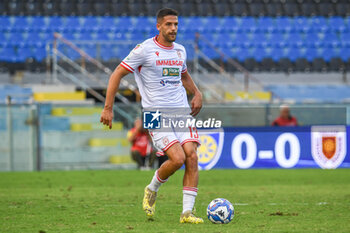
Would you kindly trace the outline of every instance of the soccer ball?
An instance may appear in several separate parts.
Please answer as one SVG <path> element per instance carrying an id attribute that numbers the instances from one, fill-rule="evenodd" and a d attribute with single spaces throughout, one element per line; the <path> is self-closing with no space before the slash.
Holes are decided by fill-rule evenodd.
<path id="1" fill-rule="evenodd" d="M 234 216 L 234 208 L 232 204 L 227 200 L 223 198 L 219 198 L 212 200 L 209 204 L 207 208 L 207 214 L 208 218 L 212 223 L 221 224 L 226 224 L 230 222 L 233 218 Z"/>

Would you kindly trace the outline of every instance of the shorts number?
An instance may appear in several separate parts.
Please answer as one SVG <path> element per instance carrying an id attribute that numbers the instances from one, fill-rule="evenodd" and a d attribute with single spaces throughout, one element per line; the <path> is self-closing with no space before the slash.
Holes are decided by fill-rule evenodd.
<path id="1" fill-rule="evenodd" d="M 189 127 L 190 135 L 191 138 L 199 138 L 197 129 L 195 128 L 197 127 Z"/>

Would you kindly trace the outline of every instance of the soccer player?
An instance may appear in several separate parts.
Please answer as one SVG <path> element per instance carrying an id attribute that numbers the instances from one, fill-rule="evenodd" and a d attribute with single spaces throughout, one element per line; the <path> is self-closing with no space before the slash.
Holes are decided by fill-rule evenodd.
<path id="1" fill-rule="evenodd" d="M 133 72 L 142 98 L 141 104 L 144 109 L 151 108 L 187 108 L 192 116 L 197 115 L 202 107 L 202 95 L 193 81 L 187 69 L 186 62 L 186 50 L 182 45 L 175 43 L 178 27 L 178 14 L 176 10 L 165 8 L 158 11 L 157 16 L 157 28 L 160 34 L 147 40 L 136 46 L 114 71 L 110 77 L 106 97 L 105 107 L 102 112 L 100 121 L 111 128 L 113 116 L 113 106 L 114 98 L 119 86 L 122 77 Z M 192 212 L 197 194 L 198 176 L 198 165 L 197 148 L 199 144 L 197 129 L 189 127 L 187 130 L 175 130 L 167 132 L 163 132 L 155 130 L 149 130 L 154 144 L 160 151 L 160 155 L 166 153 L 169 159 L 156 171 L 150 183 L 144 190 L 143 209 L 148 217 L 153 217 L 155 212 L 155 208 L 157 193 L 161 185 L 167 181 L 167 179 L 185 164 L 185 171 L 183 179 L 183 209 L 180 219 L 180 223 L 203 223 L 203 219 L 195 216 Z M 188 105 L 186 90 L 192 94 L 191 107 Z"/>

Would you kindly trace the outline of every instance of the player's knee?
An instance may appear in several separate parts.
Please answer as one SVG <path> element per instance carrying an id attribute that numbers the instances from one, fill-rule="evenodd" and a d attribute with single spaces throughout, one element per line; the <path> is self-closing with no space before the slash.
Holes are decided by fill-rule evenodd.
<path id="1" fill-rule="evenodd" d="M 185 162 L 185 156 L 179 156 L 173 160 L 174 166 L 176 166 L 178 169 L 182 167 L 182 166 Z"/>
<path id="2" fill-rule="evenodd" d="M 192 165 L 193 165 L 197 166 L 198 162 L 198 157 L 196 151 L 191 151 L 187 156 L 186 160 Z"/>

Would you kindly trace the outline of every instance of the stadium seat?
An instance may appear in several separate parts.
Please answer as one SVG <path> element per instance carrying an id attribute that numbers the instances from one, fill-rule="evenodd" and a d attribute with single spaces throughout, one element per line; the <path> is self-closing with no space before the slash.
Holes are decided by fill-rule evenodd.
<path id="1" fill-rule="evenodd" d="M 252 2 L 254 3 L 249 4 L 250 11 L 250 15 L 252 16 L 259 17 L 257 16 L 262 16 L 266 15 L 264 4 L 262 2 L 256 3 Z"/>
<path id="2" fill-rule="evenodd" d="M 24 5 L 25 5 L 24 1 L 18 1 L 14 0 L 12 1 L 8 1 L 7 8 L 10 15 L 23 15 L 24 13 Z"/>
<path id="3" fill-rule="evenodd" d="M 41 6 L 41 2 L 35 1 L 36 0 L 31 0 L 27 2 L 26 2 L 25 6 L 25 10 L 24 11 L 26 15 L 40 15 L 40 14 L 42 11 Z"/>
<path id="4" fill-rule="evenodd" d="M 331 16 L 335 14 L 335 11 L 332 3 L 327 3 L 321 2 L 317 5 L 319 5 L 319 15 L 325 16 L 327 17 Z"/>
<path id="5" fill-rule="evenodd" d="M 330 17 L 328 21 L 328 26 L 330 29 L 331 30 L 338 33 L 338 32 L 342 33 L 346 30 L 347 26 L 345 23 L 344 18 L 337 16 L 333 16 L 335 17 Z"/>
<path id="6" fill-rule="evenodd" d="M 241 20 L 240 28 L 242 31 L 255 32 L 257 29 L 256 21 L 255 18 L 251 17 L 242 17 Z"/>
<path id="7" fill-rule="evenodd" d="M 92 11 L 92 7 L 90 3 L 91 2 L 85 1 L 81 1 L 83 2 L 78 2 L 76 5 L 77 11 L 77 15 L 83 16 L 92 15 L 93 9 Z"/>
<path id="8" fill-rule="evenodd" d="M 89 17 L 85 17 L 84 19 L 84 23 L 83 21 L 82 27 L 84 30 L 97 31 L 99 28 L 100 30 L 100 25 L 97 19 L 97 17 L 91 16 Z M 78 28 L 80 25 L 79 23 L 79 25 Z"/>
<path id="9" fill-rule="evenodd" d="M 298 4 L 294 3 L 287 3 L 283 4 L 283 10 L 285 15 L 288 16 L 293 17 L 291 16 L 296 16 L 300 15 L 298 7 Z"/>
<path id="10" fill-rule="evenodd" d="M 12 26 L 15 31 L 27 31 L 29 28 L 28 22 L 28 18 L 24 16 L 19 16 L 21 17 L 15 17 Z"/>
<path id="11" fill-rule="evenodd" d="M 34 17 L 32 17 L 31 20 L 28 30 L 31 31 L 40 32 L 38 31 L 43 31 L 47 30 L 47 27 L 44 17 L 38 16 Z"/>
<path id="12" fill-rule="evenodd" d="M 281 16 L 283 14 L 283 10 L 282 5 L 279 1 L 277 2 L 270 2 L 267 4 L 265 4 L 266 8 L 267 15 L 270 16 L 274 17 Z"/>
<path id="13" fill-rule="evenodd" d="M 230 4 L 225 2 L 218 2 L 214 4 L 215 14 L 220 17 L 224 16 L 228 16 L 230 13 Z"/>
<path id="14" fill-rule="evenodd" d="M 47 16 L 58 15 L 59 11 L 58 12 L 59 6 L 58 1 L 52 0 L 45 0 L 43 3 L 43 14 Z"/>
<path id="15" fill-rule="evenodd" d="M 293 20 L 291 18 L 282 16 L 283 17 L 278 17 L 274 20 L 276 20 L 275 24 L 276 26 L 276 30 L 283 33 L 289 33 L 291 31 L 293 24 Z"/>
<path id="16" fill-rule="evenodd" d="M 261 17 L 257 19 L 257 30 L 265 32 L 265 33 L 274 31 L 275 29 L 275 25 L 274 20 L 270 17 Z"/>

